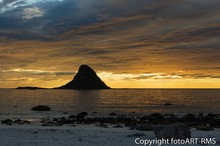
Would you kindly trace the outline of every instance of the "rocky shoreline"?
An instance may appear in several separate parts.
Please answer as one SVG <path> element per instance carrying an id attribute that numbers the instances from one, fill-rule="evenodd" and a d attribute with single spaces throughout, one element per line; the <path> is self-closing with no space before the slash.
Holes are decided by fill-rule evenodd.
<path id="1" fill-rule="evenodd" d="M 220 128 L 220 114 L 211 114 L 213 113 L 205 114 L 201 113 L 197 115 L 193 114 L 186 114 L 182 116 L 177 115 L 173 114 L 167 114 L 155 113 L 148 115 L 138 116 L 134 113 L 125 115 L 119 115 L 116 113 L 110 113 L 109 115 L 103 116 L 94 116 L 94 114 L 90 115 L 86 112 L 82 112 L 77 114 L 73 115 L 66 113 L 64 114 L 67 115 L 62 117 L 42 119 L 40 122 L 41 127 L 42 126 L 56 126 L 71 125 L 69 126 L 86 125 L 93 124 L 99 127 L 108 128 L 108 125 L 113 125 L 114 128 L 120 128 L 127 127 L 131 129 L 129 130 L 151 131 L 152 130 L 152 126 L 157 125 L 164 125 L 183 124 L 191 128 L 196 128 L 197 130 L 210 131 L 214 130 L 216 128 Z M 32 121 L 18 119 L 16 120 L 9 119 L 5 119 L 1 121 L 2 124 L 9 125 L 20 124 L 18 125 L 28 124 L 32 124 Z"/>

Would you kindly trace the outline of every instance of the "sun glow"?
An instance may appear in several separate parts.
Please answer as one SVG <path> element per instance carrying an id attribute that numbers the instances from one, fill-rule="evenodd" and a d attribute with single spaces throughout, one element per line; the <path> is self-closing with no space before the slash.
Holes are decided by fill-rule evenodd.
<path id="1" fill-rule="evenodd" d="M 196 79 L 191 76 L 192 77 L 183 77 L 179 75 L 173 75 L 162 73 L 154 73 L 134 74 L 115 74 L 108 72 L 101 72 L 97 74 L 112 87 L 115 88 L 219 88 L 220 86 L 220 79 L 204 78 Z"/>
<path id="2" fill-rule="evenodd" d="M 184 72 L 179 72 L 180 74 L 176 70 L 177 74 L 171 73 L 144 73 L 140 74 L 124 73 L 115 73 L 111 72 L 101 71 L 96 74 L 109 86 L 113 88 L 216 88 L 220 87 L 220 79 L 213 78 L 213 76 L 203 75 L 203 76 L 195 74 L 190 75 L 181 74 Z M 30 69 L 24 69 L 17 68 L 13 69 L 5 70 L 0 71 L 4 74 L 10 75 L 10 77 L 7 81 L 7 86 L 11 87 L 10 83 L 16 82 L 16 86 L 30 86 L 49 87 L 49 88 L 53 87 L 57 87 L 65 84 L 71 80 L 77 71 L 72 72 L 70 71 L 52 71 L 48 70 Z"/>

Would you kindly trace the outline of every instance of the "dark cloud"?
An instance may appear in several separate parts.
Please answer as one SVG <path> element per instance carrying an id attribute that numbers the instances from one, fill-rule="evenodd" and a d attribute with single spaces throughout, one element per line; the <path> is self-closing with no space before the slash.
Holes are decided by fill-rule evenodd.
<path id="1" fill-rule="evenodd" d="M 220 72 L 218 65 L 220 62 L 220 53 L 219 49 L 220 29 L 219 25 L 220 21 L 220 0 L 178 0 L 168 0 L 164 1 L 158 0 L 92 0 L 71 0 L 55 1 L 57 0 L 39 1 L 36 3 L 30 3 L 30 1 L 15 1 L 11 0 L 0 3 L 0 67 L 4 70 L 9 70 L 18 68 L 26 70 L 49 70 L 58 71 L 52 75 L 64 74 L 65 78 L 72 77 L 70 73 L 75 72 L 80 64 L 88 64 L 99 71 L 106 71 L 115 74 L 141 74 L 144 72 L 161 73 L 161 78 L 168 79 L 178 77 L 197 79 L 207 78 L 218 79 Z M 146 76 L 140 75 L 136 79 L 151 79 L 157 76 Z M 178 71 L 190 72 L 186 74 L 171 74 Z M 48 76 L 52 74 L 40 73 L 42 79 L 43 75 Z M 15 75 L 17 72 L 7 72 Z M 25 80 L 24 76 L 18 75 Z"/>
<path id="2" fill-rule="evenodd" d="M 178 2 L 171 0 L 165 2 L 163 1 L 141 0 L 137 2 L 132 0 L 126 1 L 122 0 L 116 1 L 106 1 L 96 0 L 92 2 L 88 0 L 81 1 L 77 0 L 72 1 L 70 0 L 66 0 L 59 2 L 51 2 L 51 1 L 35 3 L 33 7 L 38 7 L 44 11 L 46 11 L 42 17 L 36 18 L 29 20 L 22 20 L 22 13 L 25 8 L 32 8 L 33 5 L 18 7 L 9 11 L 3 13 L 4 16 L 11 16 L 1 20 L 1 24 L 0 29 L 6 27 L 10 27 L 11 24 L 16 29 L 23 26 L 22 30 L 25 29 L 31 32 L 35 29 L 35 33 L 41 33 L 49 35 L 57 35 L 68 32 L 71 30 L 77 30 L 83 26 L 88 26 L 92 24 L 101 23 L 116 18 L 122 19 L 124 21 L 118 22 L 123 23 L 123 27 L 118 26 L 112 23 L 108 28 L 102 31 L 113 31 L 109 29 L 110 27 L 115 29 L 113 30 L 127 29 L 136 25 L 140 25 L 141 23 L 146 26 L 151 23 L 167 23 L 170 24 L 178 22 L 177 17 L 181 21 L 186 18 L 185 22 L 190 19 L 194 18 L 194 22 L 198 21 L 204 17 L 203 13 L 204 14 L 209 15 L 205 17 L 211 16 L 215 12 L 219 10 L 218 1 L 203 1 L 199 2 L 193 1 L 182 1 L 182 0 Z M 211 31 L 210 28 L 203 28 L 206 30 L 191 31 L 189 35 L 193 35 L 198 34 L 204 32 Z M 160 32 L 167 31 L 171 30 L 166 25 L 156 29 L 160 31 Z M 142 16 L 142 20 L 138 19 L 132 21 L 128 19 L 127 21 L 125 18 L 134 18 L 138 16 Z M 95 34 L 100 32 L 100 28 L 96 28 L 96 29 L 89 33 Z M 195 14 L 199 13 L 195 20 L 194 15 Z M 173 28 L 178 27 L 177 23 Z M 171 40 L 172 35 L 171 37 L 167 38 Z M 10 18 L 14 18 L 13 20 Z"/>

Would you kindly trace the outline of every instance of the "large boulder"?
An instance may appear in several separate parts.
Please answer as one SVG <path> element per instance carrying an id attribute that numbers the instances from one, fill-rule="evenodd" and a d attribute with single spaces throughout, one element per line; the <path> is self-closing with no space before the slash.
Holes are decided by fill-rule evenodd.
<path id="1" fill-rule="evenodd" d="M 81 65 L 78 72 L 73 79 L 73 80 L 68 83 L 67 84 L 57 88 L 58 89 L 70 89 L 87 90 L 104 89 L 110 89 L 97 75 L 94 70 L 89 67 L 90 66 L 85 65 Z"/>
<path id="2" fill-rule="evenodd" d="M 161 138 L 169 139 L 173 138 L 178 139 L 182 139 L 191 138 L 191 132 L 189 127 L 185 125 L 181 124 L 176 124 L 172 125 L 156 125 L 152 126 L 153 130 L 153 131 L 155 135 L 158 139 L 163 139 Z"/>

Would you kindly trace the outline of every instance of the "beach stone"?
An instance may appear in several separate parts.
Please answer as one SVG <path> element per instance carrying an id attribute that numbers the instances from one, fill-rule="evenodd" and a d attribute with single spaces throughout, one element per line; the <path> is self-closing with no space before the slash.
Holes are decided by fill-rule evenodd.
<path id="1" fill-rule="evenodd" d="M 96 118 L 86 118 L 85 120 L 85 124 L 92 124 L 100 121 Z"/>
<path id="2" fill-rule="evenodd" d="M 59 117 L 59 121 L 65 121 L 67 119 L 65 117 L 61 117 L 60 119 Z"/>
<path id="3" fill-rule="evenodd" d="M 208 123 L 209 125 L 216 128 L 220 128 L 220 118 L 214 118 L 208 121 Z"/>
<path id="4" fill-rule="evenodd" d="M 153 131 L 155 135 L 158 139 L 163 139 L 161 138 L 169 139 L 173 138 L 178 139 L 182 139 L 191 138 L 191 132 L 189 127 L 185 125 L 181 124 L 176 124 L 172 125 L 156 125 L 152 126 L 153 130 Z"/>
<path id="5" fill-rule="evenodd" d="M 211 131 L 215 129 L 210 126 L 206 125 L 198 125 L 194 127 L 197 129 L 195 130 L 207 131 Z"/>
<path id="6" fill-rule="evenodd" d="M 13 122 L 15 123 L 19 123 L 23 121 L 19 119 L 18 119 Z"/>
<path id="7" fill-rule="evenodd" d="M 108 128 L 108 126 L 107 125 L 103 123 L 100 123 L 96 125 L 96 126 L 104 128 Z"/>
<path id="8" fill-rule="evenodd" d="M 117 122 L 126 124 L 127 123 L 130 121 L 134 120 L 133 119 L 129 117 L 125 117 L 119 116 L 121 117 L 117 117 L 116 120 Z"/>
<path id="9" fill-rule="evenodd" d="M 212 118 L 216 118 L 217 116 L 217 114 L 209 113 L 207 116 L 207 117 Z"/>
<path id="10" fill-rule="evenodd" d="M 113 128 L 124 128 L 122 126 L 118 124 L 118 125 L 113 126 Z"/>
<path id="11" fill-rule="evenodd" d="M 108 123 L 115 124 L 116 122 L 115 118 L 111 117 L 106 117 L 108 118 L 102 118 L 100 122 L 103 123 Z"/>
<path id="12" fill-rule="evenodd" d="M 78 113 L 84 116 L 87 116 L 89 114 L 86 112 L 80 112 L 82 113 Z"/>
<path id="13" fill-rule="evenodd" d="M 195 121 L 196 117 L 194 114 L 187 114 L 183 116 L 183 120 L 186 121 Z"/>
<path id="14" fill-rule="evenodd" d="M 51 121 L 56 122 L 60 120 L 57 118 L 55 118 Z"/>
<path id="15" fill-rule="evenodd" d="M 50 124 L 49 124 L 43 123 L 45 124 L 41 124 L 41 126 L 50 126 Z"/>
<path id="16" fill-rule="evenodd" d="M 148 121 L 150 118 L 150 116 L 142 116 L 141 118 L 140 116 L 140 121 Z"/>
<path id="17" fill-rule="evenodd" d="M 207 119 L 204 115 L 200 114 L 195 118 L 195 122 L 198 122 L 203 123 L 207 122 Z"/>
<path id="18" fill-rule="evenodd" d="M 76 116 L 74 115 L 70 115 L 69 118 L 72 119 L 76 118 Z"/>
<path id="19" fill-rule="evenodd" d="M 74 124 L 76 122 L 73 120 L 67 119 L 66 122 L 66 124 Z"/>
<path id="20" fill-rule="evenodd" d="M 13 121 L 11 119 L 7 119 L 0 122 L 3 124 L 7 124 L 11 123 L 11 125 Z"/>
<path id="21" fill-rule="evenodd" d="M 151 114 L 149 117 L 149 123 L 155 124 L 159 124 L 163 122 L 164 120 L 164 116 L 162 114 L 158 113 L 153 113 L 155 114 Z"/>
<path id="22" fill-rule="evenodd" d="M 37 111 L 50 111 L 52 109 L 48 106 L 44 105 L 40 105 L 32 107 L 32 109 L 30 110 Z"/>
<path id="23" fill-rule="evenodd" d="M 31 124 L 33 122 L 26 120 L 24 120 L 23 123 L 26 124 Z"/>
<path id="24" fill-rule="evenodd" d="M 86 112 L 80 112 L 82 113 L 78 113 L 76 116 L 77 119 L 79 119 L 83 118 L 89 114 Z"/>
<path id="25" fill-rule="evenodd" d="M 13 122 L 21 125 L 25 123 L 21 120 L 19 119 L 18 119 Z"/>
<path id="26" fill-rule="evenodd" d="M 137 124 L 135 127 L 136 130 L 141 131 L 152 131 L 152 126 L 149 124 Z"/>
<path id="27" fill-rule="evenodd" d="M 75 121 L 71 119 L 68 119 L 64 117 L 62 117 L 58 119 L 58 123 L 63 124 L 73 124 Z"/>
<path id="28" fill-rule="evenodd" d="M 165 120 L 164 120 L 166 124 L 175 123 L 179 122 L 178 121 L 178 118 L 174 116 L 169 116 L 165 117 Z"/>
<path id="29" fill-rule="evenodd" d="M 136 119 L 131 119 L 133 120 L 127 121 L 125 122 L 125 126 L 128 127 L 133 127 L 138 123 Z"/>
<path id="30" fill-rule="evenodd" d="M 113 113 L 108 114 L 111 116 L 117 116 L 117 114 L 113 112 Z"/>
<path id="31" fill-rule="evenodd" d="M 207 122 L 212 119 L 213 119 L 213 118 L 212 114 L 208 115 L 204 114 L 200 113 L 202 114 L 198 114 L 200 115 L 195 119 L 202 121 L 203 122 Z"/>

